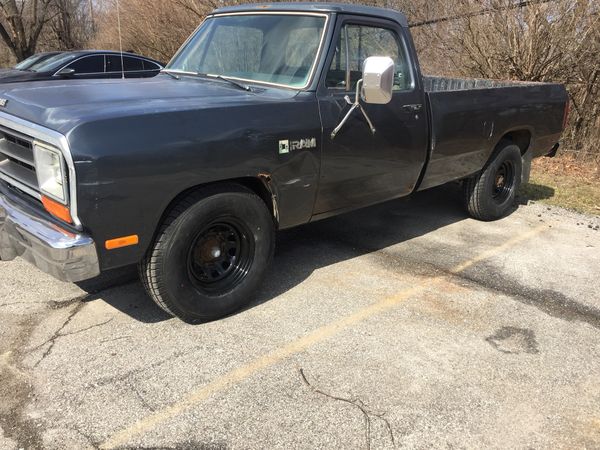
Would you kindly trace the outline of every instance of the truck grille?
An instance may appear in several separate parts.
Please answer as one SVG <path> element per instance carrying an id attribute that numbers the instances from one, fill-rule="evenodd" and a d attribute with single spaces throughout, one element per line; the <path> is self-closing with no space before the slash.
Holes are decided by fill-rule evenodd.
<path id="1" fill-rule="evenodd" d="M 39 199 L 40 195 L 34 162 L 33 149 L 33 138 L 22 134 L 4 127 L 0 127 L 0 178 L 14 187 L 34 197 Z"/>

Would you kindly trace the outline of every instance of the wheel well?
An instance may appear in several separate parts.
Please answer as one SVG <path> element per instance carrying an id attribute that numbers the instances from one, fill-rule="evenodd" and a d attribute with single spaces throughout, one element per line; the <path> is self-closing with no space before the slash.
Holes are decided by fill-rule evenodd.
<path id="1" fill-rule="evenodd" d="M 173 207 L 183 198 L 198 190 L 208 187 L 223 185 L 229 185 L 236 184 L 242 186 L 251 191 L 261 198 L 269 210 L 272 216 L 276 226 L 278 226 L 278 218 L 277 206 L 274 198 L 268 186 L 270 182 L 270 176 L 261 174 L 259 177 L 247 177 L 231 179 L 197 185 L 187 189 L 176 196 L 164 210 L 158 223 L 155 232 L 159 229 L 165 218 Z"/>
<path id="2" fill-rule="evenodd" d="M 278 220 L 277 207 L 275 201 L 274 194 L 269 186 L 271 179 L 269 175 L 260 174 L 260 178 L 248 177 L 231 180 L 226 181 L 231 184 L 231 182 L 240 184 L 252 191 L 261 198 L 269 210 L 277 226 Z"/>
<path id="3" fill-rule="evenodd" d="M 257 177 L 245 177 L 225 180 L 197 185 L 187 189 L 175 196 L 163 211 L 157 224 L 154 230 L 152 238 L 150 242 L 153 242 L 165 219 L 173 208 L 180 200 L 198 190 L 209 187 L 223 185 L 237 185 L 242 186 L 259 196 L 263 201 L 267 207 L 273 219 L 276 229 L 279 225 L 279 218 L 276 200 L 269 187 L 271 180 L 270 176 L 265 174 L 261 174 Z"/>
<path id="4" fill-rule="evenodd" d="M 531 143 L 532 136 L 530 130 L 515 130 L 505 134 L 501 139 L 500 142 L 505 141 L 511 142 L 519 147 L 521 151 L 521 155 L 524 155 L 529 148 Z"/>

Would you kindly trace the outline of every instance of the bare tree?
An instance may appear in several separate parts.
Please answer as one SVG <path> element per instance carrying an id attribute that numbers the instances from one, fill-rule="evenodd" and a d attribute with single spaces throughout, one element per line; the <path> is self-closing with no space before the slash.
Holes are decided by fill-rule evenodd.
<path id="1" fill-rule="evenodd" d="M 22 60 L 30 56 L 35 52 L 38 40 L 46 23 L 49 19 L 50 12 L 49 7 L 52 0 L 0 0 L 0 36 L 18 61 Z"/>
<path id="2" fill-rule="evenodd" d="M 539 1 L 490 0 L 485 3 L 485 10 L 481 2 L 474 0 L 456 0 L 452 2 L 438 2 L 438 17 L 452 17 L 452 20 L 435 23 L 414 29 L 419 41 L 429 43 L 427 57 L 423 62 L 426 69 L 454 75 L 542 82 L 558 82 L 566 84 L 570 95 L 572 111 L 567 137 L 568 149 L 580 155 L 598 157 L 600 153 L 600 57 L 600 6 L 596 0 L 565 0 Z"/>
<path id="3" fill-rule="evenodd" d="M 176 6 L 181 8 L 194 16 L 198 19 L 202 19 L 209 13 L 214 9 L 220 6 L 219 4 L 219 0 L 175 0 L 173 2 Z M 233 4 L 236 3 L 232 1 L 227 4 Z"/>
<path id="4" fill-rule="evenodd" d="M 87 45 L 92 37 L 95 30 L 94 28 L 93 5 L 90 0 L 53 0 L 50 8 L 52 12 L 52 18 L 48 24 L 46 36 L 46 45 L 52 48 L 66 50 L 79 49 Z"/>
<path id="5" fill-rule="evenodd" d="M 169 61 L 180 46 L 201 21 L 204 16 L 191 12 L 189 8 L 181 5 L 185 0 L 168 1 L 160 0 L 120 0 L 120 17 L 123 48 L 155 58 L 164 62 Z M 105 9 L 97 14 L 98 34 L 92 43 L 97 47 L 119 49 L 119 36 L 116 4 L 116 0 L 107 1 Z M 191 0 L 187 6 L 193 7 Z"/>

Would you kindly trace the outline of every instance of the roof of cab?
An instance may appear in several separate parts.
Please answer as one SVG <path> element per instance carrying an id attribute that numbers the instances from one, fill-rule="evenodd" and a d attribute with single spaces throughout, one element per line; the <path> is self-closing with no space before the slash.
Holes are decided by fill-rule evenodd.
<path id="1" fill-rule="evenodd" d="M 408 23 L 406 18 L 403 14 L 396 10 L 374 7 L 351 4 L 333 3 L 292 2 L 288 3 L 274 3 L 246 4 L 220 8 L 214 10 L 211 14 L 235 13 L 240 12 L 275 11 L 325 12 L 326 13 L 333 13 L 352 14 L 385 18 L 397 22 L 403 27 L 407 27 Z"/>

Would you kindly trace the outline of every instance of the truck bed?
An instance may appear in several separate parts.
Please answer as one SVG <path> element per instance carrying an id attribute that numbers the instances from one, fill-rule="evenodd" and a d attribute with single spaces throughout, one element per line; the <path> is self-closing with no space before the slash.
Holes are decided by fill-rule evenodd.
<path id="1" fill-rule="evenodd" d="M 562 131 L 565 106 L 567 99 L 566 91 L 561 84 L 475 79 L 464 79 L 433 76 L 422 76 L 430 124 L 430 144 L 427 168 L 418 190 L 432 187 L 469 176 L 479 171 L 489 159 L 499 141 L 513 130 L 521 130 L 515 136 L 527 157 L 534 157 L 547 154 L 559 139 Z"/>

